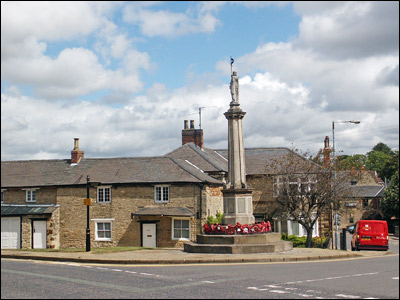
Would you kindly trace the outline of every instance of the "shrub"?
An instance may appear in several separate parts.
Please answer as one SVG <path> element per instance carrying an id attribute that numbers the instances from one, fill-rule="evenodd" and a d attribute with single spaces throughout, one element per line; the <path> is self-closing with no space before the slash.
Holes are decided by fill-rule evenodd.
<path id="1" fill-rule="evenodd" d="M 284 240 L 290 241 L 293 243 L 293 247 L 301 248 L 305 248 L 307 236 L 300 237 L 296 235 L 292 235 L 288 236 L 286 233 L 282 233 L 281 239 Z M 320 237 L 314 237 L 312 238 L 311 247 L 314 248 L 324 248 L 324 243 L 326 242 L 326 238 Z"/>
<path id="2" fill-rule="evenodd" d="M 206 221 L 208 226 L 210 226 L 212 224 L 221 224 L 222 222 L 223 214 L 219 212 L 217 212 L 216 217 L 212 216 L 208 216 Z"/>

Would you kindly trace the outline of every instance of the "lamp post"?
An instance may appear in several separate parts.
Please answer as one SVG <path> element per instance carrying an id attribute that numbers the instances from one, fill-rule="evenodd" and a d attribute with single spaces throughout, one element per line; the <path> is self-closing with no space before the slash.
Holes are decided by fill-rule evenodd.
<path id="1" fill-rule="evenodd" d="M 89 213 L 90 203 L 86 203 L 87 211 L 87 218 L 86 235 L 86 252 L 89 252 L 90 250 L 90 234 L 89 217 Z M 87 196 L 86 201 L 90 202 L 89 194 L 90 182 L 90 178 L 88 174 L 87 176 L 87 180 L 86 185 L 87 193 L 86 197 Z"/>
<path id="2" fill-rule="evenodd" d="M 357 120 L 352 120 L 350 121 L 332 121 L 332 125 L 333 145 L 333 158 L 332 160 L 335 164 L 335 137 L 334 135 L 335 123 L 348 123 L 359 124 L 362 122 Z M 335 249 L 337 249 L 338 231 L 338 219 L 336 197 L 336 193 L 334 193 L 334 206 L 335 214 L 334 218 L 335 226 Z M 334 175 L 335 181 L 336 179 L 336 165 L 335 168 Z"/>

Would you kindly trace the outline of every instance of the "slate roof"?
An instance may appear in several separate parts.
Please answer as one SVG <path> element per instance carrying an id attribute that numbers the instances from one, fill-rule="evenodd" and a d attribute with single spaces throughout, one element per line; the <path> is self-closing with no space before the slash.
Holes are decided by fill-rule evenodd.
<path id="1" fill-rule="evenodd" d="M 352 197 L 359 198 L 368 198 L 383 197 L 384 191 L 384 186 L 382 185 L 352 185 L 354 186 L 350 186 L 350 189 Z"/>
<path id="2" fill-rule="evenodd" d="M 303 162 L 305 161 L 305 158 L 299 155 L 288 148 L 281 147 L 283 148 L 245 148 L 245 153 L 246 175 L 272 174 L 272 175 L 281 173 L 285 171 L 279 169 L 279 161 L 287 161 L 287 155 L 292 154 L 297 158 Z M 228 150 L 214 150 L 226 158 L 228 157 Z M 317 168 L 315 169 L 320 169 L 320 166 L 311 161 L 306 161 Z"/>
<path id="3" fill-rule="evenodd" d="M 165 156 L 177 159 L 181 159 L 190 161 L 194 165 L 206 172 L 211 172 L 228 171 L 228 166 L 226 158 L 222 157 L 219 153 L 211 149 L 207 148 L 202 149 L 193 143 L 188 143 L 165 155 Z"/>
<path id="4" fill-rule="evenodd" d="M 77 185 L 86 184 L 86 178 L 89 174 L 91 182 L 100 182 L 103 184 L 126 183 L 195 183 L 206 182 L 216 184 L 222 184 L 222 182 L 213 178 L 197 169 L 185 161 L 181 161 L 166 157 L 147 157 L 143 158 L 121 158 L 89 159 L 83 158 L 78 164 L 74 166 L 70 164 L 70 160 L 43 160 L 21 161 L 9 161 L 1 162 L 1 188 L 14 187 L 35 187 L 44 186 Z"/>
<path id="5" fill-rule="evenodd" d="M 221 149 L 215 150 L 207 148 L 202 149 L 194 144 L 192 143 L 188 143 L 175 150 L 165 155 L 165 156 L 187 160 L 202 170 L 209 173 L 216 172 L 228 172 L 228 149 Z M 286 156 L 291 153 L 295 155 L 299 159 L 304 161 L 303 157 L 295 153 L 288 148 L 281 147 L 283 148 L 245 148 L 245 154 L 246 174 L 249 175 L 272 174 L 279 174 L 284 170 L 279 170 L 279 161 L 283 161 L 287 159 Z M 316 168 L 322 168 L 309 160 L 310 164 L 315 165 Z"/>
<path id="6" fill-rule="evenodd" d="M 1 216 L 7 216 L 28 215 L 35 215 L 50 214 L 59 207 L 59 205 L 49 204 L 50 205 L 30 204 L 25 205 L 15 204 L 1 204 Z"/>

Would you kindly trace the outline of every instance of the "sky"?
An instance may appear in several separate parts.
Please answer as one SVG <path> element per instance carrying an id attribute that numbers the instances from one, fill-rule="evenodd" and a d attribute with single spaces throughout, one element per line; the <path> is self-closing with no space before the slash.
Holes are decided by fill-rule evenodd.
<path id="1" fill-rule="evenodd" d="M 76 137 L 87 158 L 160 156 L 182 146 L 181 133 L 185 120 L 194 120 L 196 128 L 200 126 L 199 107 L 205 147 L 215 149 L 227 149 L 228 123 L 224 115 L 232 99 L 229 88 L 232 68 L 239 76 L 239 103 L 246 114 L 243 121 L 245 147 L 289 147 L 314 154 L 323 147 L 325 137 L 329 135 L 331 147 L 334 133 L 336 154 L 365 154 L 381 141 L 393 149 L 399 149 L 399 5 L 398 1 L 312 2 L 185 1 L 57 2 L 34 2 L 1 1 L 1 160 L 68 159 Z M 358 120 L 360 124 L 340 122 Z M 230 57 L 235 60 L 231 67 Z"/>

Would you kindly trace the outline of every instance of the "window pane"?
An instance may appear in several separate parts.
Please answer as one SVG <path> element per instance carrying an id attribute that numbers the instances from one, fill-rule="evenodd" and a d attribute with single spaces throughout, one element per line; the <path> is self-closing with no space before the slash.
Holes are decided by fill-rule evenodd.
<path id="1" fill-rule="evenodd" d="M 182 228 L 187 229 L 189 229 L 189 220 L 182 220 Z"/>
<path id="2" fill-rule="evenodd" d="M 183 230 L 182 233 L 182 238 L 187 238 L 188 240 L 189 236 L 189 230 Z"/>
<path id="3" fill-rule="evenodd" d="M 98 202 L 103 202 L 103 189 L 98 189 Z"/>
<path id="4" fill-rule="evenodd" d="M 168 187 L 164 187 L 163 190 L 163 200 L 167 202 L 168 200 L 169 202 L 169 189 Z"/>
<path id="5" fill-rule="evenodd" d="M 104 189 L 105 195 L 104 201 L 106 202 L 110 202 L 110 188 L 106 188 Z"/>
<path id="6" fill-rule="evenodd" d="M 181 220 L 174 220 L 174 228 L 181 228 Z"/>
<path id="7" fill-rule="evenodd" d="M 105 233 L 104 231 L 105 238 L 111 238 L 111 231 L 106 231 Z"/>
<path id="8" fill-rule="evenodd" d="M 111 223 L 104 223 L 104 229 L 106 230 L 110 230 L 111 228 Z"/>
<path id="9" fill-rule="evenodd" d="M 177 238 L 181 238 L 181 230 L 179 229 L 174 229 L 174 238 L 179 239 Z"/>
<path id="10" fill-rule="evenodd" d="M 160 187 L 156 187 L 156 199 L 157 201 L 161 201 L 161 188 Z"/>
<path id="11" fill-rule="evenodd" d="M 98 237 L 100 238 L 104 238 L 104 231 L 98 231 Z"/>

